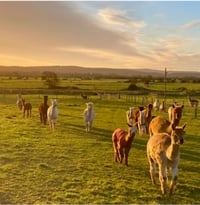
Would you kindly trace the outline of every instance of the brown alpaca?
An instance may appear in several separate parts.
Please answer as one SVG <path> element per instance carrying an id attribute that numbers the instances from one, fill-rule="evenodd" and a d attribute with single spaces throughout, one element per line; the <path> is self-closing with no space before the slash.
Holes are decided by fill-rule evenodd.
<path id="1" fill-rule="evenodd" d="M 47 119 L 47 113 L 48 107 L 49 107 L 47 103 L 48 99 L 48 96 L 44 96 L 44 102 L 39 105 L 39 111 L 41 124 L 42 122 L 45 126 L 46 125 Z"/>
<path id="2" fill-rule="evenodd" d="M 162 117 L 158 116 L 152 119 L 149 125 L 149 132 L 150 136 L 152 136 L 157 133 L 160 133 L 165 132 L 169 134 L 171 134 L 172 130 L 172 127 L 176 127 L 179 123 L 181 119 L 182 115 L 182 111 L 184 107 L 184 105 L 180 106 L 175 106 L 172 110 L 172 120 L 171 122 L 168 120 Z"/>
<path id="3" fill-rule="evenodd" d="M 123 163 L 122 162 L 124 157 L 125 159 L 125 165 L 128 166 L 128 155 L 133 141 L 137 130 L 137 126 L 133 126 L 127 125 L 129 126 L 128 130 L 129 128 L 128 132 L 121 129 L 122 128 L 118 128 L 113 132 L 112 137 L 112 139 L 114 151 L 114 158 L 115 162 Z"/>
<path id="4" fill-rule="evenodd" d="M 88 98 L 88 96 L 83 94 L 82 92 L 81 95 L 82 99 L 83 99 L 87 100 Z"/>
<path id="5" fill-rule="evenodd" d="M 190 96 L 189 98 L 189 102 L 192 108 L 193 107 L 198 107 L 198 100 L 194 99 L 193 100 Z"/>
<path id="6" fill-rule="evenodd" d="M 32 105 L 30 103 L 26 103 L 24 98 L 23 100 L 22 98 L 23 106 L 23 117 L 25 117 L 25 113 L 28 113 L 26 114 L 27 118 L 30 117 L 31 117 L 32 113 Z"/>

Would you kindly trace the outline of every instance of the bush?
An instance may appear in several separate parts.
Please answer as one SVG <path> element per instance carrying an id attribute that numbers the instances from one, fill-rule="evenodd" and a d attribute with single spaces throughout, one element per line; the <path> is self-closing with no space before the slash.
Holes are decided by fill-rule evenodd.
<path id="1" fill-rule="evenodd" d="M 139 88 L 135 83 L 131 83 L 128 88 L 128 90 L 138 90 Z"/>

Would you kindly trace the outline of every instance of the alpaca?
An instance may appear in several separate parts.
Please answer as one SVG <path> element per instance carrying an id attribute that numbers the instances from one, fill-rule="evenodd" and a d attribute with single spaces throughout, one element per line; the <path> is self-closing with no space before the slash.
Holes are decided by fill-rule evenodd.
<path id="1" fill-rule="evenodd" d="M 38 109 L 39 109 L 40 118 L 41 124 L 42 122 L 45 126 L 46 125 L 47 117 L 47 113 L 48 107 L 49 107 L 47 103 L 48 101 L 48 96 L 44 96 L 44 102 L 40 104 Z"/>
<path id="2" fill-rule="evenodd" d="M 32 116 L 32 107 L 31 103 L 26 103 L 24 98 L 23 100 L 22 98 L 23 108 L 23 117 L 25 117 L 25 113 L 28 113 L 26 114 L 27 118 L 28 118 Z"/>
<path id="3" fill-rule="evenodd" d="M 193 100 L 190 96 L 189 99 L 190 106 L 196 108 L 194 107 L 198 107 L 198 100 L 194 99 Z"/>
<path id="4" fill-rule="evenodd" d="M 57 101 L 56 99 L 52 99 L 51 103 L 52 103 L 50 107 L 48 108 L 47 112 L 47 116 L 50 128 L 55 129 L 56 120 L 58 116 L 58 112 Z"/>
<path id="5" fill-rule="evenodd" d="M 141 110 L 143 111 L 139 111 L 138 124 L 139 135 L 142 136 L 145 134 L 146 134 L 146 123 L 145 114 L 146 110 Z"/>
<path id="6" fill-rule="evenodd" d="M 137 126 L 133 125 L 128 125 L 128 132 L 123 130 L 124 129 L 118 128 L 113 132 L 112 136 L 112 140 L 114 151 L 114 158 L 115 162 L 117 162 L 122 163 L 124 158 L 125 158 L 125 165 L 128 166 L 128 155 L 131 148 L 132 142 L 133 141 L 137 130 Z"/>
<path id="7" fill-rule="evenodd" d="M 170 135 L 166 133 L 159 133 L 155 134 L 150 138 L 149 139 L 147 143 L 147 157 L 149 162 L 150 168 L 150 173 L 152 184 L 155 184 L 155 174 L 156 164 L 158 164 L 159 170 L 159 179 L 160 181 L 162 194 L 166 194 L 167 188 L 167 168 L 170 168 L 171 172 L 170 194 L 172 194 L 177 181 L 178 175 L 178 166 L 180 159 L 180 144 L 183 144 L 185 131 L 184 130 L 186 126 L 186 124 L 181 127 L 176 127 L 172 126 L 172 130 L 171 135 Z"/>
<path id="8" fill-rule="evenodd" d="M 93 103 L 91 102 L 87 103 L 86 104 L 87 108 L 84 110 L 83 115 L 85 123 L 86 132 L 90 132 L 92 127 L 93 122 L 95 117 L 95 113 L 93 107 Z"/>
<path id="9" fill-rule="evenodd" d="M 21 94 L 18 94 L 17 96 L 17 100 L 16 104 L 17 104 L 19 110 L 22 110 L 23 106 L 23 100 Z"/>
<path id="10" fill-rule="evenodd" d="M 172 115 L 173 109 L 177 106 L 179 105 L 177 104 L 179 103 L 175 102 L 169 106 L 168 111 L 169 122 L 172 122 Z"/>
<path id="11" fill-rule="evenodd" d="M 137 123 L 139 131 L 139 135 L 142 136 L 146 133 L 148 134 L 149 132 L 149 125 L 152 119 L 152 115 L 151 114 L 153 107 L 153 105 L 151 103 L 146 106 L 147 107 L 139 106 L 138 108 L 134 113 L 134 118 L 136 123 Z"/>
<path id="12" fill-rule="evenodd" d="M 166 111 L 165 110 L 165 101 L 162 101 L 162 102 L 159 107 L 159 110 L 162 112 Z"/>
<path id="13" fill-rule="evenodd" d="M 134 107 L 130 107 L 128 111 L 126 112 L 126 116 L 127 122 L 129 125 L 133 125 L 134 123 Z"/>
<path id="14" fill-rule="evenodd" d="M 87 100 L 88 98 L 88 96 L 83 94 L 82 92 L 81 95 L 82 99 L 83 99 Z"/>
<path id="15" fill-rule="evenodd" d="M 133 116 L 136 124 L 138 124 L 138 119 L 140 115 L 140 111 L 142 111 L 146 108 L 143 106 L 138 106 L 138 110 L 137 108 L 133 113 Z"/>
<path id="16" fill-rule="evenodd" d="M 169 134 L 171 134 L 172 130 L 172 127 L 176 127 L 179 123 L 181 119 L 182 115 L 182 111 L 184 107 L 184 105 L 180 106 L 175 106 L 172 110 L 172 120 L 171 122 L 168 120 L 162 117 L 158 116 L 152 119 L 149 125 L 149 132 L 150 136 L 151 136 L 156 133 L 165 132 Z"/>
<path id="17" fill-rule="evenodd" d="M 153 104 L 153 107 L 156 112 L 159 110 L 160 102 L 159 104 L 159 99 L 156 99 Z"/>

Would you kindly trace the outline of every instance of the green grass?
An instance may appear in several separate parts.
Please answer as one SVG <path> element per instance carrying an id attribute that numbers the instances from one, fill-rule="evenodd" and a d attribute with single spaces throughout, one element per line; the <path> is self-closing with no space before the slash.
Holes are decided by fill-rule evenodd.
<path id="1" fill-rule="evenodd" d="M 127 89 L 129 87 L 130 83 L 127 79 L 110 79 L 88 80 L 83 80 L 75 78 L 71 78 L 67 79 L 59 79 L 59 83 L 58 86 L 65 87 L 75 87 L 79 89 L 85 90 L 96 91 L 119 91 Z M 27 79 L 21 80 L 23 79 L 18 79 L 14 78 L 10 79 L 7 77 L 2 77 L 1 75 L 0 80 L 1 80 L 0 89 L 10 89 L 14 88 L 23 89 L 23 88 L 30 89 L 42 89 L 40 88 L 46 89 L 48 85 L 45 85 L 45 81 L 40 78 L 35 79 L 35 78 L 30 77 Z M 167 82 L 167 91 L 174 91 L 181 92 L 177 89 L 182 88 L 186 88 L 190 91 L 199 91 L 200 89 L 200 84 L 198 83 L 178 83 L 180 82 L 171 83 Z M 147 87 L 143 82 L 139 82 L 138 81 L 137 86 L 147 88 L 153 91 L 157 91 L 164 90 L 164 83 L 158 82 L 154 83 L 156 82 L 150 83 Z"/>
<path id="2" fill-rule="evenodd" d="M 51 131 L 47 125 L 41 125 L 39 121 L 38 106 L 43 99 L 38 95 L 24 96 L 32 102 L 33 106 L 33 115 L 31 119 L 22 118 L 22 113 L 17 109 L 16 102 L 16 95 L 0 95 L 0 106 L 1 110 L 0 115 L 0 145 L 1 149 L 0 158 L 0 204 L 67 204 L 71 203 L 82 204 L 90 203 L 97 204 L 186 204 L 200 204 L 199 190 L 200 178 L 199 172 L 200 168 L 200 153 L 199 149 L 200 141 L 199 127 L 200 121 L 199 117 L 194 119 L 193 110 L 186 103 L 183 116 L 181 123 L 188 122 L 186 133 L 185 142 L 181 148 L 181 159 L 179 167 L 179 175 L 177 187 L 173 196 L 162 196 L 160 189 L 158 177 L 156 186 L 151 185 L 149 174 L 149 167 L 146 155 L 146 144 L 149 136 L 141 137 L 137 134 L 132 146 L 129 157 L 129 167 L 114 162 L 111 135 L 115 128 L 120 127 L 127 130 L 125 119 L 125 111 L 131 106 L 138 106 L 123 99 L 105 99 L 101 100 L 94 96 L 91 100 L 94 102 L 96 117 L 91 133 L 85 133 L 82 115 L 86 103 L 80 97 L 74 96 L 57 95 L 59 106 L 59 116 L 57 122 L 55 131 Z M 154 112 L 153 115 L 159 114 Z M 167 116 L 164 112 L 162 115 Z M 54 97 L 53 95 L 48 98 Z"/>

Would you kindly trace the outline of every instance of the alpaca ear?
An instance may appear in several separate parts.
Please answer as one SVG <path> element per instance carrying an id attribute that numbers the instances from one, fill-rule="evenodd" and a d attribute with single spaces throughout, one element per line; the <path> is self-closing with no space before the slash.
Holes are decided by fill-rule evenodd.
<path id="1" fill-rule="evenodd" d="M 132 126 L 132 124 L 131 126 L 128 122 L 127 124 L 130 129 Z"/>

